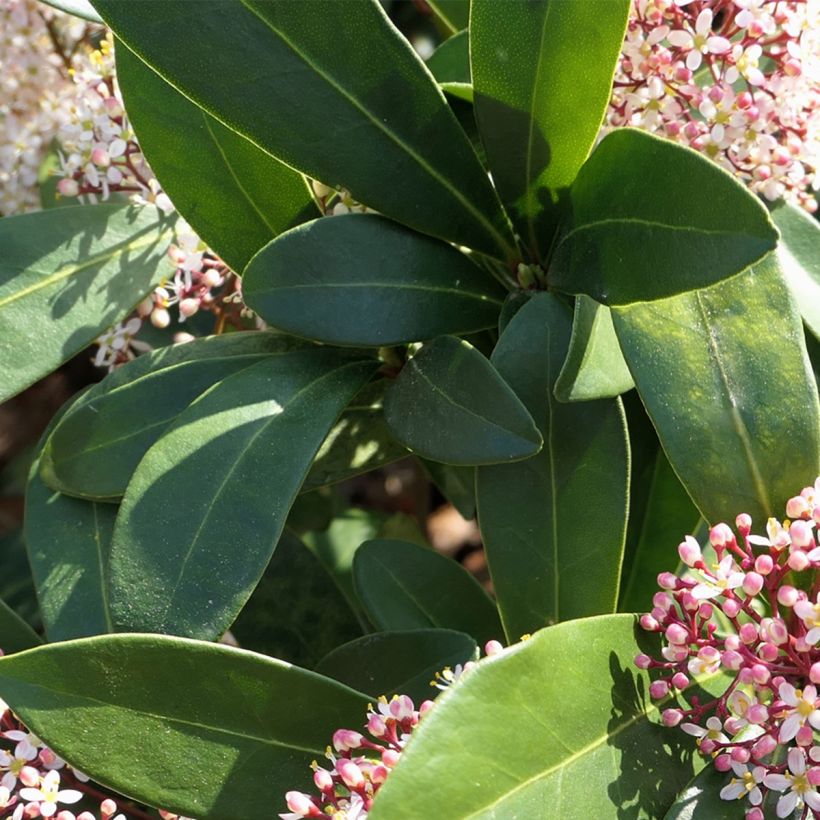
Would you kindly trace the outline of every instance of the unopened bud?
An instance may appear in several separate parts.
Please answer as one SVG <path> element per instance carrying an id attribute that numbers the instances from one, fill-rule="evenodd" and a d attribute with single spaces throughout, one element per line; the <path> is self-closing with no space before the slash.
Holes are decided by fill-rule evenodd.
<path id="1" fill-rule="evenodd" d="M 76 180 L 69 178 L 65 178 L 58 181 L 57 188 L 59 194 L 65 197 L 76 197 L 79 193 L 79 185 Z"/>

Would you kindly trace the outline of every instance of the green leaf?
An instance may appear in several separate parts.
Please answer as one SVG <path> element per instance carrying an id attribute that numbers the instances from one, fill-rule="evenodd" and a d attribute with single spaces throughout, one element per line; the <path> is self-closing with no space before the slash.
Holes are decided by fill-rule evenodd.
<path id="1" fill-rule="evenodd" d="M 38 632 L 43 626 L 28 557 L 21 532 L 16 530 L 0 537 L 0 589 L 0 598 L 19 616 Z"/>
<path id="2" fill-rule="evenodd" d="M 538 452 L 542 444 L 541 436 L 527 410 L 496 370 L 478 351 L 465 341 L 445 335 L 426 345 L 406 363 L 385 399 L 385 417 L 396 438 L 419 456 L 455 465 L 474 465 L 510 461 L 529 457 Z"/>
<path id="3" fill-rule="evenodd" d="M 769 516 L 782 516 L 786 500 L 820 473 L 820 414 L 817 387 L 806 351 L 803 330 L 773 255 L 741 276 L 710 288 L 658 301 L 613 309 L 613 317 L 620 344 L 640 394 L 674 470 L 709 524 L 733 520 L 741 512 L 749 513 L 761 526 Z"/>
<path id="4" fill-rule="evenodd" d="M 458 32 L 466 28 L 469 24 L 470 10 L 470 0 L 428 0 L 428 4 L 436 16 L 450 32 Z"/>
<path id="5" fill-rule="evenodd" d="M 231 632 L 242 647 L 311 669 L 325 655 L 337 646 L 361 636 L 362 630 L 356 617 L 339 589 L 315 556 L 297 537 L 285 530 L 282 535 L 269 565 L 246 605 L 231 628 Z"/>
<path id="6" fill-rule="evenodd" d="M 43 2 L 59 10 L 75 16 L 92 22 L 99 23 L 103 22 L 99 15 L 95 11 L 89 0 L 40 0 Z"/>
<path id="7" fill-rule="evenodd" d="M 674 571 L 679 562 L 677 546 L 685 536 L 694 534 L 701 519 L 700 514 L 677 477 L 662 450 L 658 449 L 649 479 L 648 495 L 644 504 L 637 509 L 632 496 L 633 507 L 631 515 L 640 521 L 637 527 L 637 537 L 633 542 L 627 541 L 622 578 L 623 578 L 619 608 L 623 612 L 642 612 L 650 610 L 652 597 L 657 590 L 657 577 L 660 572 Z"/>
<path id="8" fill-rule="evenodd" d="M 475 518 L 476 513 L 475 490 L 475 468 L 469 467 L 448 465 L 424 459 L 419 459 L 421 466 L 448 502 L 452 504 L 463 518 L 467 520 Z"/>
<path id="9" fill-rule="evenodd" d="M 544 438 L 544 448 L 536 457 L 515 464 L 481 467 L 477 472 L 478 517 L 505 633 L 512 640 L 555 621 L 613 611 L 616 604 L 627 518 L 629 475 L 629 448 L 622 406 L 617 399 L 561 405 L 553 396 L 555 381 L 565 359 L 571 334 L 569 311 L 554 294 L 538 294 L 523 305 L 508 324 L 492 356 L 493 363 L 532 414 Z"/>
<path id="10" fill-rule="evenodd" d="M 428 68 L 439 83 L 451 82 L 472 83 L 469 53 L 469 33 L 465 30 L 461 30 L 438 46 L 434 52 L 426 61 Z"/>
<path id="11" fill-rule="evenodd" d="M 166 253 L 172 233 L 173 219 L 162 217 L 155 208 L 104 204 L 59 208 L 0 219 L 0 391 L 1 403 L 56 368 L 91 343 L 104 330 L 123 318 L 172 269 Z"/>
<path id="12" fill-rule="evenodd" d="M 629 0 L 585 0 L 576 3 L 563 0 L 472 0 L 470 22 L 470 53 L 477 119 L 495 184 L 532 255 L 538 262 L 545 259 L 567 191 L 595 143 L 610 97 L 614 71 L 621 50 L 630 6 Z"/>
<path id="13" fill-rule="evenodd" d="M 177 210 L 230 267 L 241 272 L 254 253 L 276 236 L 294 225 L 319 215 L 314 200 L 302 175 L 277 160 L 212 117 L 181 94 L 125 47 L 116 50 L 117 78 L 129 117 L 138 137 L 140 147 Z"/>
<path id="14" fill-rule="evenodd" d="M 34 647 L 42 643 L 40 638 L 27 622 L 23 619 L 0 598 L 0 648 L 4 654 L 8 655 Z"/>
<path id="15" fill-rule="evenodd" d="M 584 295 L 579 295 L 575 303 L 572 333 L 567 356 L 555 384 L 555 394 L 559 401 L 568 402 L 590 400 L 617 396 L 633 388 L 634 384 L 623 356 L 615 333 L 609 308 Z"/>
<path id="16" fill-rule="evenodd" d="M 485 662 L 442 695 L 416 731 L 399 764 L 383 786 L 369 816 L 374 820 L 404 820 L 440 816 L 441 801 L 446 801 L 448 820 L 555 817 L 570 820 L 661 817 L 694 772 L 692 744 L 684 735 L 657 724 L 659 706 L 648 699 L 648 677 L 633 666 L 634 655 L 646 649 L 634 639 L 634 615 L 609 615 L 564 623 L 541 631 L 526 641 Z"/>
<path id="17" fill-rule="evenodd" d="M 261 250 L 249 264 L 243 276 L 243 297 L 247 305 L 271 325 L 291 333 L 331 344 L 379 347 L 429 339 L 446 333 L 465 334 L 495 326 L 505 293 L 495 280 L 452 246 L 414 232 L 378 215 L 351 214 L 332 218 L 322 218 L 290 230 Z"/>
<path id="18" fill-rule="evenodd" d="M 383 404 L 385 393 L 390 381 L 386 379 L 381 379 L 367 385 L 353 398 L 329 433 L 316 456 L 301 490 L 306 491 L 336 483 L 383 466 L 406 456 L 408 451 L 394 439 L 384 417 Z"/>
<path id="19" fill-rule="evenodd" d="M 271 357 L 223 380 L 179 415 L 174 426 L 150 449 L 137 468 L 125 494 L 115 528 L 110 562 L 111 608 L 115 626 L 122 631 L 165 632 L 213 640 L 228 628 L 248 599 L 270 559 L 289 510 L 320 444 L 344 407 L 375 370 L 375 362 L 346 359 L 330 351 L 312 350 Z"/>
<path id="20" fill-rule="evenodd" d="M 139 357 L 114 371 L 85 394 L 58 423 L 50 437 L 43 458 L 43 477 L 50 487 L 75 496 L 94 499 L 116 499 L 122 496 L 135 469 L 146 452 L 164 433 L 182 411 L 196 398 L 221 380 L 266 358 L 306 347 L 301 342 L 271 333 L 238 332 L 162 348 Z"/>
<path id="21" fill-rule="evenodd" d="M 476 659 L 478 652 L 475 641 L 466 634 L 444 629 L 419 629 L 399 632 L 384 632 L 365 636 L 334 650 L 317 665 L 316 672 L 335 679 L 375 698 L 383 695 L 408 694 L 417 704 L 436 695 L 438 691 L 430 685 L 436 673 Z"/>
<path id="22" fill-rule="evenodd" d="M 481 644 L 503 636 L 496 606 L 475 578 L 457 562 L 430 549 L 398 540 L 372 540 L 362 545 L 355 554 L 353 568 L 355 589 L 370 621 L 378 628 L 386 631 L 431 628 L 453 629 L 471 635 Z"/>
<path id="23" fill-rule="evenodd" d="M 820 339 L 820 226 L 815 218 L 811 216 L 802 209 L 781 201 L 771 209 L 771 217 L 782 235 L 777 251 L 779 260 L 786 283 L 791 291 L 801 313 L 804 321 L 816 338 Z"/>
<path id="24" fill-rule="evenodd" d="M 604 138 L 579 173 L 571 188 L 569 211 L 556 244 L 548 275 L 552 287 L 571 293 L 586 293 L 603 304 L 616 305 L 652 300 L 702 288 L 738 274 L 773 249 L 779 236 L 762 203 L 728 172 L 691 149 L 633 128 L 617 129 Z"/>
<path id="25" fill-rule="evenodd" d="M 285 790 L 310 787 L 310 759 L 321 757 L 335 729 L 360 725 L 366 717 L 367 697 L 326 678 L 273 659 L 229 647 L 163 636 L 111 635 L 51 645 L 0 659 L 0 695 L 21 719 L 56 752 L 103 785 L 145 803 L 204 820 L 246 820 L 252 816 L 268 817 L 284 803 Z"/>
<path id="26" fill-rule="evenodd" d="M 395 29 L 376 0 L 324 4 L 278 3 L 226 0 L 167 0 L 161 4 L 95 0 L 95 5 L 115 34 L 168 82 L 217 119 L 275 157 L 329 185 L 346 187 L 357 200 L 418 230 L 493 254 L 512 255 L 512 238 L 494 190 L 441 92 L 408 41 Z M 340 137 L 329 148 L 328 123 Z"/>
<path id="27" fill-rule="evenodd" d="M 43 433 L 30 469 L 25 495 L 25 542 L 46 635 L 51 642 L 112 632 L 106 574 L 111 540 L 117 509 L 114 505 L 81 500 L 64 495 L 47 487 L 39 476 L 45 443 L 59 422 L 89 395 L 87 390 L 76 399 L 64 405 Z"/>
<path id="28" fill-rule="evenodd" d="M 728 785 L 734 773 L 721 773 L 712 766 L 707 766 L 697 775 L 690 782 L 680 794 L 664 816 L 664 820 L 745 820 L 747 804 L 745 800 L 722 800 L 719 795 L 722 788 Z"/>

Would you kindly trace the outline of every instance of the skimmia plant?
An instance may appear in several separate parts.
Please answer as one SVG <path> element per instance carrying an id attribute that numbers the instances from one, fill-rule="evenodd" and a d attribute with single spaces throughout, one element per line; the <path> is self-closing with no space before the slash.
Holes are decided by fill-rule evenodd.
<path id="1" fill-rule="evenodd" d="M 396 820 L 423 818 L 820 818 L 820 436 L 820 229 L 815 221 L 820 113 L 819 9 L 801 0 L 437 0 L 415 3 L 442 41 L 424 60 L 390 18 L 409 6 L 398 0 L 91 0 L 0 0 L 0 400 L 10 399 L 85 349 L 108 375 L 66 403 L 40 439 L 28 475 L 22 538 L 30 574 L 8 538 L 1 542 L 0 669 L 0 817 L 75 820 L 154 818 Z M 372 510 L 339 508 L 333 486 L 401 459 L 413 460 L 466 519 L 476 517 L 493 586 L 489 594 L 461 564 L 429 547 L 417 529 Z"/>

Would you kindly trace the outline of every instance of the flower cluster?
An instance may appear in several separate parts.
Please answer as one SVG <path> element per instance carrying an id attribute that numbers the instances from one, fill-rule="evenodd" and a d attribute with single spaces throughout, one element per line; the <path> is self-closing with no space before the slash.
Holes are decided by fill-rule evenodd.
<path id="1" fill-rule="evenodd" d="M 771 202 L 783 197 L 813 213 L 818 206 L 813 192 L 820 183 L 820 5 L 802 0 L 634 0 L 604 130 L 632 125 L 678 141 L 709 156 Z"/>
<path id="2" fill-rule="evenodd" d="M 406 695 L 394 695 L 390 700 L 381 696 L 375 706 L 369 705 L 365 733 L 343 728 L 335 732 L 325 755 L 331 764 L 329 768 L 320 767 L 315 760 L 312 765 L 314 783 L 318 794 L 311 795 L 298 791 L 289 791 L 286 795 L 287 812 L 278 815 L 283 820 L 300 820 L 304 818 L 318 818 L 325 820 L 365 820 L 380 787 L 399 761 L 407 743 L 420 720 L 434 705 L 433 700 L 425 700 L 417 709 L 412 699 Z M 478 662 L 470 661 L 453 669 L 447 667 L 431 681 L 431 686 L 443 690 L 448 688 L 474 669 Z M 484 648 L 487 657 L 501 653 L 504 647 L 497 641 L 489 641 Z"/>
<path id="3" fill-rule="evenodd" d="M 641 654 L 635 660 L 637 667 L 663 673 L 650 685 L 650 696 L 660 703 L 688 688 L 693 678 L 708 688 L 720 681 L 729 681 L 721 695 L 705 702 L 692 695 L 688 706 L 670 706 L 662 711 L 662 721 L 695 737 L 701 753 L 711 759 L 719 772 L 731 772 L 731 778 L 719 795 L 725 800 L 748 800 L 747 820 L 763 820 L 763 802 L 768 792 L 778 793 L 776 816 L 789 817 L 799 808 L 803 817 L 820 817 L 820 744 L 814 737 L 820 729 L 820 587 L 816 571 L 820 566 L 817 529 L 820 524 L 820 478 L 787 502 L 787 520 L 768 519 L 765 536 L 752 534 L 752 519 L 744 513 L 737 517 L 734 530 L 724 522 L 710 528 L 708 549 L 689 536 L 679 545 L 679 555 L 686 568 L 680 577 L 668 572 L 657 577 L 661 589 L 653 599 L 654 609 L 639 620 L 642 627 L 665 638 L 660 659 Z"/>

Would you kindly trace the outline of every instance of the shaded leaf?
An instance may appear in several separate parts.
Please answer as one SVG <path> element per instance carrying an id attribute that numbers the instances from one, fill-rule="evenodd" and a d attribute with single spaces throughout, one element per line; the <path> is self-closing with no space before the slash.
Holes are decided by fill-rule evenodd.
<path id="1" fill-rule="evenodd" d="M 16 530 L 0 537 L 0 568 L 0 598 L 19 616 L 38 632 L 43 627 L 31 571 L 21 531 Z"/>
<path id="2" fill-rule="evenodd" d="M 0 598 L 0 647 L 5 655 L 8 655 L 34 647 L 42 643 L 41 639 L 28 623 L 23 619 Z"/>
<path id="3" fill-rule="evenodd" d="M 385 399 L 385 417 L 396 438 L 416 454 L 437 461 L 458 465 L 486 464 L 527 458 L 541 449 L 541 437 L 525 407 L 491 364 L 467 342 L 450 336 L 443 336 L 426 345 L 406 363 Z"/>
<path id="4" fill-rule="evenodd" d="M 145 455 L 128 486 L 115 526 L 110 566 L 112 616 L 116 627 L 123 631 L 163 632 L 215 639 L 232 623 L 263 573 L 281 533 L 289 509 L 323 439 L 347 403 L 373 373 L 375 362 L 346 359 L 330 351 L 312 350 L 271 357 L 225 379 L 182 412 L 173 427 Z"/>
<path id="5" fill-rule="evenodd" d="M 745 820 L 747 804 L 745 800 L 722 800 L 719 795 L 721 789 L 731 781 L 733 773 L 721 773 L 712 766 L 708 766 L 696 775 L 680 794 L 664 816 L 664 820 Z"/>
<path id="6" fill-rule="evenodd" d="M 469 634 L 481 644 L 503 636 L 496 606 L 475 578 L 457 562 L 430 549 L 398 540 L 373 540 L 365 543 L 356 551 L 353 563 L 355 589 L 369 619 L 377 628 L 387 631 L 432 628 L 452 629 Z"/>
<path id="7" fill-rule="evenodd" d="M 772 515 L 779 516 L 796 488 L 810 483 L 820 471 L 820 409 L 816 384 L 807 355 L 802 327 L 773 255 L 741 276 L 710 288 L 658 301 L 613 309 L 613 317 L 620 344 L 639 391 L 672 466 L 706 520 L 712 525 L 746 511 L 760 524 Z"/>
<path id="8" fill-rule="evenodd" d="M 471 467 L 448 465 L 424 459 L 419 459 L 422 467 L 447 501 L 452 504 L 463 518 L 467 520 L 475 518 L 476 511 L 475 492 L 475 469 Z"/>
<path id="9" fill-rule="evenodd" d="M 478 518 L 505 633 L 512 640 L 555 621 L 615 610 L 627 517 L 629 474 L 629 448 L 621 402 L 610 399 L 566 405 L 554 399 L 554 384 L 566 356 L 570 335 L 570 313 L 554 294 L 538 294 L 523 305 L 507 325 L 492 356 L 493 363 L 533 415 L 545 441 L 539 455 L 512 465 L 481 466 L 477 472 Z"/>
<path id="10" fill-rule="evenodd" d="M 439 83 L 451 82 L 472 83 L 469 54 L 469 34 L 467 30 L 461 30 L 443 42 L 426 61 L 427 66 Z"/>
<path id="11" fill-rule="evenodd" d="M 458 32 L 466 28 L 469 22 L 470 8 L 470 0 L 428 0 L 428 4 L 436 16 L 450 32 Z"/>
<path id="12" fill-rule="evenodd" d="M 143 802 L 204 820 L 244 820 L 255 815 L 269 816 L 272 808 L 284 807 L 284 792 L 311 784 L 309 762 L 322 754 L 335 728 L 361 724 L 366 712 L 367 697 L 326 678 L 273 659 L 229 647 L 163 636 L 111 635 L 56 644 L 0 659 L 0 694 L 24 723 L 53 749 L 103 785 Z"/>
<path id="13" fill-rule="evenodd" d="M 436 674 L 447 667 L 452 667 L 477 658 L 478 650 L 475 642 L 469 635 L 444 629 L 420 629 L 400 632 L 383 632 L 365 636 L 338 648 L 325 657 L 316 668 L 316 672 L 335 679 L 375 698 L 384 695 L 407 694 L 419 705 L 421 701 L 434 698 L 438 691 L 430 685 Z"/>
<path id="14" fill-rule="evenodd" d="M 760 200 L 732 175 L 696 151 L 631 127 L 608 133 L 585 164 L 571 187 L 569 211 L 554 251 L 548 275 L 553 287 L 571 293 L 586 293 L 603 304 L 616 305 L 653 300 L 704 287 L 736 275 L 773 249 L 779 236 Z"/>
<path id="15" fill-rule="evenodd" d="M 319 214 L 303 176 L 277 160 L 215 119 L 180 93 L 125 47 L 116 50 L 117 80 L 122 92 L 129 118 L 136 132 L 140 147 L 175 207 L 209 246 L 234 270 L 241 272 L 255 252 L 284 230 Z"/>
<path id="16" fill-rule="evenodd" d="M 103 331 L 120 320 L 172 269 L 166 253 L 172 233 L 173 218 L 163 217 L 155 208 L 104 204 L 55 209 L 6 217 L 0 223 L 0 401 L 6 400 L 51 371 L 90 344 Z"/>

